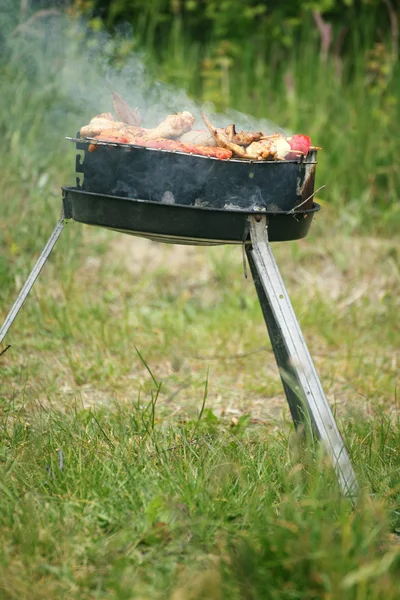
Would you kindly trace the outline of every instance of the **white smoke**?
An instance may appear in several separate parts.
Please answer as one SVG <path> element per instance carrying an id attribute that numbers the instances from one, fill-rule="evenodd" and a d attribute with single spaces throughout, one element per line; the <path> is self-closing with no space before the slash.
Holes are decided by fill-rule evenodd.
<path id="1" fill-rule="evenodd" d="M 104 112 L 113 112 L 112 91 L 118 92 L 133 109 L 138 107 L 145 126 L 152 127 L 159 123 L 168 114 L 186 110 L 190 111 L 196 118 L 195 128 L 205 128 L 200 112 L 204 111 L 217 127 L 235 123 L 238 129 L 261 131 L 267 134 L 276 131 L 288 133 L 267 119 L 258 119 L 234 110 L 229 110 L 222 114 L 217 114 L 213 105 L 200 103 L 190 98 L 185 91 L 153 79 L 146 66 L 145 55 L 137 50 L 124 58 L 123 65 L 118 67 L 113 63 L 113 47 L 115 43 L 112 36 L 104 32 L 94 33 L 83 20 L 75 20 L 55 11 L 43 15 L 18 26 L 10 36 L 10 46 L 13 52 L 22 52 L 26 58 L 26 63 L 35 74 L 37 86 L 43 89 L 49 84 L 57 87 L 59 93 L 54 101 L 51 113 L 57 116 L 57 125 L 60 129 L 60 135 L 73 135 L 95 115 Z M 123 35 L 129 40 L 135 34 L 126 27 L 124 33 L 119 33 L 119 41 Z"/>

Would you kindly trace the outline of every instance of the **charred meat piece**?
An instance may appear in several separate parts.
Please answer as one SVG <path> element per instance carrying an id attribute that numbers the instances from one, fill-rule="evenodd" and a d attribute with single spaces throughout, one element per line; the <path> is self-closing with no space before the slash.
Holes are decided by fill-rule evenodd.
<path id="1" fill-rule="evenodd" d="M 254 142 L 259 141 L 263 136 L 263 132 L 248 132 L 242 131 L 236 132 L 235 125 L 231 123 L 225 130 L 227 136 L 229 141 L 242 146 L 247 146 Z"/>
<path id="2" fill-rule="evenodd" d="M 207 127 L 217 143 L 218 146 L 229 150 L 236 156 L 237 156 L 243 159 L 246 155 L 245 149 L 241 146 L 230 141 L 225 129 L 221 128 L 215 128 L 203 112 L 202 116 Z"/>

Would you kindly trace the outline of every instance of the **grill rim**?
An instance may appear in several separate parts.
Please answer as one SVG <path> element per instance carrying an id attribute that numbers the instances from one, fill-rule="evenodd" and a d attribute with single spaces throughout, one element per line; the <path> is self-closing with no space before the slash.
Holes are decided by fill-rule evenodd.
<path id="1" fill-rule="evenodd" d="M 189 209 L 197 211 L 205 211 L 215 213 L 233 214 L 243 215 L 250 214 L 290 216 L 314 214 L 321 209 L 321 205 L 313 201 L 312 208 L 308 209 L 295 210 L 296 208 L 286 211 L 250 210 L 248 207 L 242 210 L 230 209 L 206 206 L 185 205 L 177 203 L 169 203 L 126 196 L 121 196 L 113 194 L 105 194 L 94 192 L 75 186 L 62 186 L 62 192 L 79 192 L 89 196 L 96 197 L 107 198 L 111 201 L 114 199 L 121 201 L 135 202 L 140 203 L 174 208 Z"/>

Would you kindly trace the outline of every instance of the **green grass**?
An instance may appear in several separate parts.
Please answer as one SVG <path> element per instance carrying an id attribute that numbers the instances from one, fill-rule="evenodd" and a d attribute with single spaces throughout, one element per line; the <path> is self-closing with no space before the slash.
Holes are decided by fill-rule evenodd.
<path id="1" fill-rule="evenodd" d="M 83 393 L 89 402 L 99 396 L 105 400 L 117 394 L 120 399 L 134 399 L 143 381 L 143 368 L 134 350 L 135 345 L 164 382 L 161 398 L 166 400 L 183 386 L 172 404 L 179 411 L 198 406 L 206 371 L 210 366 L 210 390 L 213 406 L 224 413 L 232 402 L 236 411 L 253 411 L 258 418 L 270 410 L 278 418 L 284 406 L 281 385 L 252 281 L 244 279 L 240 248 L 193 249 L 161 247 L 116 234 L 70 223 L 66 229 L 7 338 L 11 347 L 2 359 L 2 396 L 10 398 L 16 387 L 33 403 L 37 396 L 56 397 L 64 404 L 71 393 Z M 394 258 L 399 249 L 397 240 L 379 241 L 326 234 L 328 228 L 320 217 L 307 240 L 273 247 L 287 287 L 329 398 L 337 403 L 339 409 L 364 415 L 382 406 L 389 408 L 394 404 L 399 355 L 398 304 L 398 266 Z M 42 224 L 34 248 L 7 254 L 9 284 L 2 290 L 4 313 L 11 305 L 38 249 L 49 233 Z"/>
<path id="2" fill-rule="evenodd" d="M 330 469 L 315 449 L 301 448 L 293 430 L 253 284 L 244 278 L 240 247 L 192 248 L 158 245 L 103 230 L 69 223 L 0 351 L 10 344 L 0 361 L 0 599 L 127 598 L 369 599 L 398 597 L 399 547 L 392 533 L 400 528 L 398 387 L 400 294 L 398 225 L 397 110 L 398 74 L 394 74 L 383 96 L 366 93 L 362 56 L 353 78 L 337 82 L 333 65 L 319 66 L 312 41 L 287 62 L 295 81 L 295 99 L 286 91 L 281 70 L 255 80 L 249 67 L 230 74 L 229 103 L 237 108 L 310 133 L 325 148 L 319 163 L 317 186 L 326 183 L 322 208 L 307 239 L 272 247 L 324 387 L 346 439 L 361 484 L 362 496 L 355 510 L 340 495 Z M 111 82 L 101 88 L 82 48 L 83 38 L 74 36 L 53 55 L 39 44 L 28 62 L 15 55 L 1 65 L 0 129 L 4 145 L 0 173 L 0 322 L 8 311 L 60 214 L 60 185 L 74 183 L 74 147 L 63 141 L 94 113 L 109 109 Z M 207 100 L 211 89 L 200 82 L 196 50 L 177 46 L 149 67 L 148 77 L 160 75 Z M 116 78 L 122 93 L 133 79 Z M 242 61 L 252 62 L 247 50 Z M 136 55 L 127 62 L 138 65 Z"/>
<path id="3" fill-rule="evenodd" d="M 61 412 L 37 404 L 35 409 L 3 404 L 1 458 L 1 514 L 0 587 L 2 598 L 189 598 L 381 598 L 398 598 L 397 580 L 400 564 L 400 547 L 388 532 L 400 524 L 398 509 L 399 427 L 386 419 L 349 428 L 348 441 L 365 491 L 355 511 L 341 498 L 327 465 L 300 448 L 294 438 L 265 427 L 252 428 L 244 419 L 228 428 L 206 409 L 202 421 L 188 420 L 179 424 L 153 416 L 151 394 L 144 395 L 139 403 L 90 410 L 74 403 Z M 371 488 L 381 500 L 367 498 Z"/>

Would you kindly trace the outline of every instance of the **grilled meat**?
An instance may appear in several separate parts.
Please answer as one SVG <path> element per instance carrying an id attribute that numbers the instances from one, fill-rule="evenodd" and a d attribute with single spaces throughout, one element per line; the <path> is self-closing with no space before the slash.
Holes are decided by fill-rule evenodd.
<path id="1" fill-rule="evenodd" d="M 288 142 L 283 136 L 279 135 L 273 139 L 273 143 L 276 149 L 277 154 L 277 158 L 282 160 L 285 159 L 291 148 L 289 143 Z"/>
<path id="2" fill-rule="evenodd" d="M 103 131 L 99 134 L 95 136 L 87 136 L 92 138 L 106 141 L 112 143 L 119 143 L 128 144 L 130 139 L 128 134 L 122 129 L 120 130 L 111 128 L 113 129 L 107 129 Z M 91 152 L 95 151 L 97 148 L 97 144 L 89 144 L 88 150 Z"/>
<path id="3" fill-rule="evenodd" d="M 246 132 L 242 131 L 236 132 L 235 125 L 232 124 L 225 128 L 216 128 L 204 114 L 202 114 L 204 120 L 211 134 L 212 134 L 218 145 L 229 148 L 233 151 L 234 154 L 240 157 L 244 157 L 246 153 L 239 147 L 246 147 L 255 142 L 257 142 L 264 137 L 262 132 Z"/>
<path id="4" fill-rule="evenodd" d="M 81 128 L 80 133 L 82 137 L 95 137 L 105 132 L 118 131 L 122 133 L 133 134 L 137 136 L 145 137 L 149 140 L 162 138 L 171 139 L 177 138 L 192 128 L 195 118 L 188 112 L 184 112 L 173 115 L 170 115 L 157 127 L 153 129 L 147 129 L 121 122 L 115 120 L 111 113 L 104 113 L 93 118 L 88 125 Z"/>
<path id="5" fill-rule="evenodd" d="M 100 141 L 113 142 L 128 144 L 150 148 L 195 154 L 212 157 L 220 159 L 228 159 L 232 157 L 232 152 L 223 148 L 206 146 L 180 142 L 176 140 L 167 139 L 163 138 L 159 139 L 150 139 L 146 136 L 137 136 L 127 131 L 108 130 L 99 135 L 94 138 Z M 97 144 L 89 144 L 89 151 L 95 151 L 97 148 Z"/>
<path id="6" fill-rule="evenodd" d="M 261 132 L 252 132 L 236 131 L 234 123 L 225 128 L 216 128 L 205 115 L 201 114 L 208 130 L 192 130 L 195 118 L 187 111 L 167 116 L 156 128 L 148 129 L 140 126 L 140 118 L 137 111 L 132 111 L 119 95 L 113 91 L 114 107 L 121 121 L 116 121 L 111 113 L 103 113 L 93 118 L 88 125 L 81 128 L 80 132 L 82 137 L 93 138 L 103 142 L 130 144 L 145 147 L 210 156 L 222 159 L 227 159 L 233 156 L 243 159 L 268 161 L 283 160 L 293 160 L 307 154 L 310 148 L 311 141 L 309 137 L 304 135 L 294 135 L 289 139 L 280 134 L 265 135 Z M 89 150 L 93 151 L 97 148 L 97 144 L 90 144 Z"/>
<path id="7" fill-rule="evenodd" d="M 91 120 L 88 125 L 84 126 L 80 129 L 80 133 L 82 137 L 94 137 L 106 130 L 117 130 L 124 127 L 124 123 L 116 121 L 111 113 L 103 113 L 98 115 Z"/>
<path id="8" fill-rule="evenodd" d="M 226 129 L 214 127 L 207 117 L 203 114 L 203 118 L 210 132 L 213 136 L 219 146 L 231 150 L 236 157 L 257 160 L 284 160 L 286 155 L 290 152 L 291 146 L 281 134 L 273 134 L 269 136 L 265 136 L 260 132 L 253 133 L 243 132 L 236 132 L 234 125 L 230 125 Z"/>
<path id="9" fill-rule="evenodd" d="M 162 149 L 212 157 L 224 160 L 232 157 L 232 152 L 226 149 L 215 147 L 197 145 L 197 144 L 182 143 L 175 140 L 164 140 L 158 140 L 144 141 L 140 140 L 140 145 L 144 145 L 151 148 Z"/>
<path id="10" fill-rule="evenodd" d="M 218 146 L 230 150 L 237 157 L 244 158 L 246 154 L 245 149 L 241 146 L 231 141 L 225 129 L 221 128 L 215 128 L 203 112 L 202 116 L 207 127 L 214 138 Z"/>
<path id="11" fill-rule="evenodd" d="M 270 136 L 264 136 L 260 141 L 251 143 L 246 149 L 246 154 L 248 158 L 260 160 L 284 160 L 286 156 L 290 151 L 290 145 L 282 135 L 278 134 L 274 134 Z"/>
<path id="12" fill-rule="evenodd" d="M 272 140 L 265 139 L 260 141 L 254 142 L 248 146 L 245 150 L 246 158 L 260 160 L 277 160 L 277 150 Z"/>
<path id="13" fill-rule="evenodd" d="M 263 136 L 263 132 L 246 132 L 242 131 L 236 132 L 235 125 L 231 124 L 224 130 L 227 136 L 229 141 L 235 144 L 242 146 L 247 146 L 254 142 L 259 141 Z"/>
<path id="14" fill-rule="evenodd" d="M 170 115 L 159 125 L 154 129 L 147 130 L 146 135 L 146 139 L 157 139 L 161 138 L 174 139 L 179 137 L 186 132 L 192 129 L 195 119 L 189 112 L 185 111 L 177 114 Z"/>

